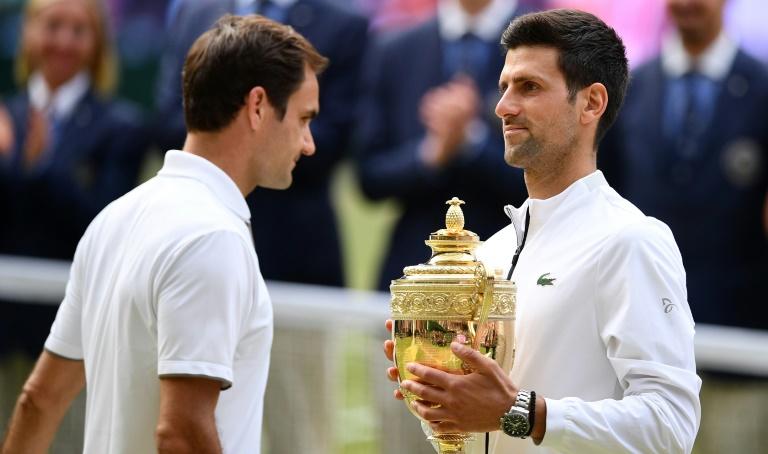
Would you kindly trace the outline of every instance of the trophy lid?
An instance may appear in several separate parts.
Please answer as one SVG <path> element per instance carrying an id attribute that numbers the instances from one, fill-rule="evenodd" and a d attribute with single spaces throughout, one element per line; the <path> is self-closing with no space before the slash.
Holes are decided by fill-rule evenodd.
<path id="1" fill-rule="evenodd" d="M 403 268 L 405 278 L 419 276 L 420 280 L 428 276 L 434 277 L 439 276 L 441 281 L 452 276 L 457 277 L 462 276 L 465 281 L 485 274 L 482 264 L 476 259 L 474 252 L 480 243 L 478 235 L 473 232 L 464 229 L 464 214 L 460 206 L 466 202 L 454 196 L 451 200 L 445 201 L 449 206 L 445 218 L 445 228 L 433 232 L 425 242 L 432 250 L 432 255 L 428 262 Z"/>
<path id="2" fill-rule="evenodd" d="M 393 319 L 455 319 L 480 318 L 483 305 L 483 296 L 487 291 L 494 296 L 488 314 L 492 317 L 510 317 L 514 295 L 514 284 L 502 279 L 498 280 L 494 279 L 496 272 L 488 270 L 475 256 L 475 250 L 481 244 L 478 235 L 464 228 L 464 216 L 461 206 L 465 202 L 455 197 L 445 203 L 449 205 L 445 218 L 445 228 L 432 233 L 425 242 L 432 250 L 429 262 L 405 267 L 403 277 L 393 280 L 390 287 L 392 295 L 391 307 Z"/>
<path id="3" fill-rule="evenodd" d="M 445 223 L 446 227 L 430 234 L 429 239 L 424 242 L 432 249 L 432 258 L 434 259 L 443 253 L 461 253 L 469 255 L 462 260 L 475 262 L 474 251 L 480 243 L 478 235 L 471 231 L 464 229 L 465 220 L 461 205 L 466 203 L 454 196 L 453 198 L 445 202 L 450 206 L 447 211 L 445 219 Z"/>

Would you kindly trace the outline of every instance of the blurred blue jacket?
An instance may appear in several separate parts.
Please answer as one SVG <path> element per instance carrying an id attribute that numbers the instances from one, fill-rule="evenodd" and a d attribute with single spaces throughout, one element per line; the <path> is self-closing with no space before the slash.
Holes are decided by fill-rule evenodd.
<path id="1" fill-rule="evenodd" d="M 679 152 L 676 143 L 663 135 L 663 103 L 668 82 L 658 58 L 643 65 L 635 71 L 619 118 L 606 137 L 598 155 L 607 177 L 618 191 L 646 214 L 660 219 L 670 227 L 680 248 L 687 274 L 688 299 L 696 322 L 768 329 L 768 307 L 765 303 L 768 287 L 768 242 L 763 225 L 763 209 L 768 188 L 768 72 L 757 60 L 739 50 L 729 73 L 719 88 L 712 117 L 703 134 L 697 138 L 695 155 L 687 159 Z"/>

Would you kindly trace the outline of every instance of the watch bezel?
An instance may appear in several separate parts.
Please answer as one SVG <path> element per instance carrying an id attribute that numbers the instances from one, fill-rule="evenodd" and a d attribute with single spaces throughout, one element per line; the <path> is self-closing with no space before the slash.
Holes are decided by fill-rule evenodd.
<path id="1" fill-rule="evenodd" d="M 529 414 L 528 410 L 520 408 L 514 408 L 502 417 L 502 431 L 506 434 L 515 437 L 524 437 L 529 431 L 530 427 Z"/>
<path id="2" fill-rule="evenodd" d="M 501 430 L 506 434 L 513 437 L 525 438 L 531 433 L 533 421 L 531 412 L 532 408 L 535 404 L 532 400 L 533 393 L 523 389 L 519 389 L 515 401 L 513 405 L 508 412 L 501 417 L 500 422 Z"/>

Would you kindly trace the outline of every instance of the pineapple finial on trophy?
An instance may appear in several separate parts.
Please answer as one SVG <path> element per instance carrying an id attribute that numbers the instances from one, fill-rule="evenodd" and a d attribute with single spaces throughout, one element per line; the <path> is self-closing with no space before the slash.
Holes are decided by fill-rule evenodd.
<path id="1" fill-rule="evenodd" d="M 466 203 L 455 196 L 450 200 L 446 201 L 450 206 L 446 214 L 446 228 L 451 233 L 457 233 L 463 230 L 465 222 L 463 212 L 460 205 Z"/>

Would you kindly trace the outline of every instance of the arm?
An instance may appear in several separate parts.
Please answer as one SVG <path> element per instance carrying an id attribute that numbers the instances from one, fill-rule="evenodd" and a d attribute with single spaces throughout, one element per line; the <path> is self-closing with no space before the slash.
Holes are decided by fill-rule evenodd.
<path id="1" fill-rule="evenodd" d="M 45 348 L 23 388 L 12 417 L 6 439 L 0 450 L 1 454 L 33 454 L 46 452 L 64 415 L 74 399 L 85 385 L 85 374 L 82 349 L 80 344 L 81 334 L 80 317 L 81 311 L 79 283 L 82 278 L 82 257 L 87 247 L 86 234 L 76 251 L 63 301 L 59 308 L 49 336 L 45 343 Z"/>
<path id="2" fill-rule="evenodd" d="M 596 307 L 599 333 L 605 345 L 607 358 L 623 391 L 623 398 L 589 402 L 573 397 L 547 401 L 547 434 L 542 444 L 556 450 L 571 452 L 654 452 L 677 453 L 690 452 L 698 429 L 701 409 L 698 396 L 701 381 L 696 374 L 693 344 L 693 322 L 688 305 L 682 261 L 669 229 L 659 223 L 645 223 L 629 226 L 609 240 L 604 249 L 594 285 L 598 299 Z"/>
<path id="3" fill-rule="evenodd" d="M 412 404 L 413 408 L 421 417 L 430 422 L 424 429 L 430 436 L 432 431 L 443 432 L 459 431 L 466 432 L 490 432 L 498 430 L 500 426 L 500 419 L 509 409 L 516 399 L 518 388 L 495 361 L 470 348 L 454 342 L 451 346 L 453 352 L 467 364 L 471 366 L 475 373 L 465 376 L 454 375 L 416 363 L 411 363 L 406 366 L 409 371 L 420 378 L 420 381 L 405 380 L 400 384 L 403 388 L 419 396 L 429 403 L 422 403 L 417 401 Z M 537 395 L 534 425 L 530 436 L 538 445 L 546 433 L 546 400 L 542 397 Z M 385 340 L 384 345 L 384 353 L 388 360 L 393 361 L 394 344 L 393 340 Z M 399 376 L 397 367 L 388 367 L 386 374 L 391 381 L 397 381 Z M 399 400 L 405 399 L 402 393 L 398 388 L 394 393 L 394 397 Z M 391 332 L 393 325 L 392 319 L 385 322 L 386 329 Z M 440 408 L 433 408 L 432 403 L 440 403 Z M 478 396 L 482 396 L 478 402 Z"/>
<path id="4" fill-rule="evenodd" d="M 255 264 L 245 238 L 231 231 L 212 231 L 185 243 L 160 268 L 156 276 L 157 300 L 157 343 L 158 374 L 161 380 L 160 411 L 156 435 L 159 453 L 220 453 L 221 449 L 214 415 L 220 391 L 233 385 L 235 354 L 241 334 L 241 324 L 251 309 L 251 299 L 254 284 L 248 278 Z M 246 382 L 238 386 L 249 386 Z"/>
<path id="5" fill-rule="evenodd" d="M 163 377 L 160 381 L 160 408 L 156 433 L 156 438 L 159 454 L 173 454 L 196 453 L 205 454 L 222 453 L 217 431 L 214 414 L 220 391 L 221 381 L 198 377 Z"/>
<path id="6" fill-rule="evenodd" d="M 85 373 L 82 361 L 69 359 L 55 355 L 47 351 L 43 351 L 30 376 L 24 385 L 10 422 L 7 437 L 0 450 L 4 454 L 31 454 L 47 452 L 61 421 L 71 403 L 85 385 Z"/>

